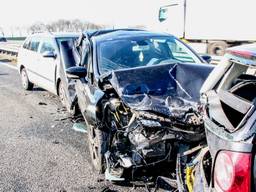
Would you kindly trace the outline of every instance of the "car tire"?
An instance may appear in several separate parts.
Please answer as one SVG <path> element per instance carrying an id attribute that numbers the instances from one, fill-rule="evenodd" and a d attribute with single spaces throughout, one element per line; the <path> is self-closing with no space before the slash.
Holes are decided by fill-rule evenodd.
<path id="1" fill-rule="evenodd" d="M 21 74 L 21 78 L 22 86 L 25 90 L 32 90 L 34 85 L 29 81 L 27 73 L 25 68 L 22 68 L 21 71 L 20 76 Z"/>
<path id="2" fill-rule="evenodd" d="M 89 126 L 88 129 L 88 140 L 89 150 L 91 161 L 92 164 L 94 169 L 100 174 L 104 173 L 104 172 L 106 168 L 106 163 L 104 155 L 107 151 L 108 147 L 108 133 L 105 132 L 98 129 L 96 129 L 92 126 Z"/>
<path id="3" fill-rule="evenodd" d="M 207 47 L 208 54 L 212 55 L 223 56 L 225 53 L 226 49 L 228 46 L 228 44 L 226 42 L 222 41 L 216 41 L 218 42 L 213 42 L 209 44 L 208 45 L 208 49 Z"/>

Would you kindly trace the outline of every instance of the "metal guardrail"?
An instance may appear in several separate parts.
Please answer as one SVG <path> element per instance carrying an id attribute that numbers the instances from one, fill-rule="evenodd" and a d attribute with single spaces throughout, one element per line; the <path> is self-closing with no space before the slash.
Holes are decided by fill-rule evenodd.
<path id="1" fill-rule="evenodd" d="M 1 42 L 0 45 L 0 53 L 5 54 L 11 55 L 12 56 L 16 56 L 18 55 L 18 51 L 21 45 L 21 43 L 13 42 Z"/>

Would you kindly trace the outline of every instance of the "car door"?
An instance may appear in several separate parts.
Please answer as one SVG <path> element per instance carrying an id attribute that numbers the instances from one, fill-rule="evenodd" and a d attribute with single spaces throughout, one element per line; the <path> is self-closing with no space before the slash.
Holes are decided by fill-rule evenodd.
<path id="1" fill-rule="evenodd" d="M 86 46 L 84 46 L 84 48 L 82 58 L 81 65 L 86 67 L 87 69 L 87 76 L 88 77 L 79 79 L 76 84 L 76 89 L 78 100 L 78 104 L 81 112 L 86 120 L 87 123 L 91 124 L 95 122 L 97 118 L 96 115 L 97 109 L 97 105 L 99 101 L 103 96 L 104 92 L 99 89 L 96 82 L 95 81 L 93 73 L 93 66 L 92 53 L 89 47 L 89 45 Z"/>
<path id="2" fill-rule="evenodd" d="M 29 50 L 30 41 L 31 41 L 30 37 L 27 37 L 23 44 L 20 48 L 18 52 L 17 63 L 19 66 L 20 69 L 20 66 L 25 66 L 23 67 L 28 68 L 28 64 L 27 62 L 28 58 L 27 58 L 29 54 L 30 51 Z"/>
<path id="3" fill-rule="evenodd" d="M 39 54 L 37 54 L 40 43 L 40 38 L 35 36 L 31 37 L 26 46 L 26 49 L 24 49 L 24 52 L 22 56 L 21 57 L 22 62 L 26 69 L 28 76 L 29 80 L 34 83 L 38 85 L 40 84 L 39 70 L 38 55 Z"/>
<path id="4" fill-rule="evenodd" d="M 66 73 L 66 69 L 76 66 L 78 62 L 77 57 L 79 57 L 77 52 L 75 51 L 74 38 L 70 37 L 70 38 L 57 39 L 58 45 L 60 48 L 60 64 L 58 67 L 58 76 L 61 80 L 62 88 L 64 92 L 63 94 L 64 98 L 65 105 L 67 109 L 71 111 L 75 105 L 76 99 L 75 82 L 76 81 L 72 79 L 68 79 Z"/>
<path id="5" fill-rule="evenodd" d="M 58 60 L 56 59 L 57 55 L 56 52 L 56 43 L 54 39 L 49 37 L 44 37 L 46 38 L 42 38 L 42 40 L 41 44 L 39 48 L 38 57 L 38 63 L 40 71 L 40 77 L 41 81 L 40 82 L 40 86 L 51 92 L 56 94 L 55 77 L 56 71 L 56 67 Z"/>

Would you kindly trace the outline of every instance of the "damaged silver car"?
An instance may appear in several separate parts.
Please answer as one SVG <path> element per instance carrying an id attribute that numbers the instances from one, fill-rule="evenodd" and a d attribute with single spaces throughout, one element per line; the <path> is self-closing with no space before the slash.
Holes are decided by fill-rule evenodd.
<path id="1" fill-rule="evenodd" d="M 81 57 L 75 67 L 71 67 L 66 70 L 68 77 L 75 80 L 76 98 L 73 102 L 77 102 L 88 127 L 88 142 L 93 166 L 100 173 L 105 173 L 106 179 L 112 181 L 124 181 L 141 180 L 160 175 L 168 175 L 175 170 L 177 153 L 181 151 L 198 145 L 205 137 L 203 121 L 203 109 L 199 99 L 199 90 L 213 67 L 205 62 L 186 45 L 175 37 L 167 34 L 154 33 L 140 30 L 124 29 L 120 30 L 104 30 L 83 34 L 73 49 Z M 69 58 L 63 62 L 75 61 Z"/>
<path id="2" fill-rule="evenodd" d="M 251 44 L 230 48 L 221 62 L 211 73 L 201 88 L 201 100 L 204 105 L 204 121 L 206 136 L 206 143 L 193 149 L 178 154 L 177 162 L 182 162 L 177 164 L 176 188 L 180 191 L 198 191 L 202 192 L 206 191 L 229 192 L 246 192 L 255 191 L 255 180 L 256 176 L 255 167 L 255 143 L 256 119 L 256 44 Z M 175 188 L 172 183 L 166 181 L 171 189 Z"/>

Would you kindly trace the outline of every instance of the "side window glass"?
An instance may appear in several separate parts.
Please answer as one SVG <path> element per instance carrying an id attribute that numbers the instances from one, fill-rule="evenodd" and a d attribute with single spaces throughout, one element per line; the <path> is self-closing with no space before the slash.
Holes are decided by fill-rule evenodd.
<path id="1" fill-rule="evenodd" d="M 192 57 L 191 54 L 188 53 L 188 48 L 187 48 L 183 45 L 181 43 L 173 42 L 168 42 L 168 45 L 171 51 L 171 53 L 175 59 L 180 60 L 185 62 L 194 63 L 195 63 L 195 61 Z"/>
<path id="2" fill-rule="evenodd" d="M 51 42 L 47 41 L 43 42 L 43 43 L 41 47 L 40 53 L 43 53 L 47 51 L 52 52 L 56 51 L 55 50 Z"/>
<path id="3" fill-rule="evenodd" d="M 28 39 L 24 42 L 23 47 L 24 49 L 28 49 L 29 47 L 30 39 Z"/>
<path id="4" fill-rule="evenodd" d="M 37 52 L 40 42 L 39 40 L 33 40 L 33 39 L 29 42 L 28 47 L 28 49 L 32 51 Z"/>

